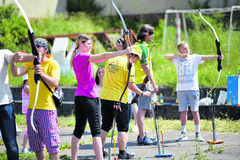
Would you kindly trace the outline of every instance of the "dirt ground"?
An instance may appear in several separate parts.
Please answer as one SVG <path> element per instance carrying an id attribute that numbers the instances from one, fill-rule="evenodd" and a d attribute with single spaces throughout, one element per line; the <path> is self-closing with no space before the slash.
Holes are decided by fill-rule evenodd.
<path id="1" fill-rule="evenodd" d="M 218 160 L 240 160 L 240 134 L 228 133 L 215 133 L 218 139 L 224 140 L 224 143 L 221 144 L 211 145 L 205 142 L 194 142 L 195 134 L 196 133 L 192 132 L 187 133 L 189 138 L 185 141 L 181 142 L 176 142 L 175 139 L 179 136 L 180 132 L 178 131 L 164 131 L 164 146 L 165 154 L 160 153 L 164 155 L 168 154 L 173 156 L 169 158 L 167 157 L 163 158 L 167 160 L 170 159 L 182 160 L 185 159 L 189 160 L 192 159 L 205 159 L 203 158 Z M 129 136 L 128 146 L 128 150 L 132 151 L 136 154 L 134 159 L 161 159 L 154 157 L 159 154 L 157 145 L 142 146 L 137 144 L 136 140 L 137 138 L 137 133 L 130 133 Z M 91 135 L 89 131 L 86 131 L 82 137 L 82 141 L 87 142 L 83 145 L 80 145 L 78 155 L 78 159 L 95 159 L 95 158 L 91 141 Z M 69 127 L 67 128 L 59 128 L 60 132 L 60 140 L 62 145 L 67 143 L 71 145 L 71 140 L 73 128 Z M 17 137 L 18 144 L 20 150 L 22 147 L 22 142 L 25 130 L 23 126 L 18 127 L 23 130 Z M 212 132 L 201 132 L 205 140 L 212 140 Z M 60 152 L 60 155 L 64 155 L 71 156 L 71 150 L 69 149 Z M 104 148 L 107 152 L 110 145 L 110 138 L 108 138 Z M 156 136 L 154 131 L 147 131 L 152 136 Z M 5 146 L 0 146 L 0 151 L 5 151 Z M 161 151 L 163 151 L 161 144 Z M 118 154 L 118 147 L 116 151 Z M 114 152 L 112 148 L 112 153 Z"/>

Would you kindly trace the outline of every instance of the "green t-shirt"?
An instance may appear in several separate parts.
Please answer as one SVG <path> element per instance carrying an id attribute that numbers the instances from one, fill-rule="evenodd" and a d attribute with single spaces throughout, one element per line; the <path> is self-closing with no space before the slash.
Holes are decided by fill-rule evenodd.
<path id="1" fill-rule="evenodd" d="M 145 74 L 142 67 L 143 64 L 152 65 L 151 61 L 151 57 L 149 57 L 149 53 L 148 44 L 145 42 L 144 42 L 139 41 L 134 44 L 137 45 L 141 48 L 142 52 L 142 55 L 141 60 L 139 60 L 134 64 L 135 68 L 135 84 L 141 84 L 143 81 L 146 75 Z M 152 68 L 152 66 L 149 67 Z"/>

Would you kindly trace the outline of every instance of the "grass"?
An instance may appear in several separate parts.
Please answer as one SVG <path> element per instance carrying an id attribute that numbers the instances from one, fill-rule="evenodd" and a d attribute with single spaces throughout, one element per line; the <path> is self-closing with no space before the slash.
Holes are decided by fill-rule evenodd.
<path id="1" fill-rule="evenodd" d="M 83 33 L 89 33 L 107 31 L 120 29 L 122 25 L 119 21 L 119 17 L 116 21 L 112 21 L 107 17 L 93 17 L 89 16 L 84 13 L 77 13 L 66 18 L 62 16 L 58 16 L 57 18 L 35 19 L 31 22 L 35 31 L 38 36 L 60 34 Z M 162 43 L 158 43 L 151 53 L 153 62 L 154 77 L 158 85 L 171 87 L 175 89 L 177 80 L 176 71 L 175 66 L 170 62 L 164 59 L 164 54 L 177 53 L 176 48 L 176 40 L 175 27 L 169 26 L 166 42 L 167 45 L 165 53 L 162 53 Z M 240 31 L 232 34 L 229 62 L 227 64 L 227 57 L 226 53 L 228 41 L 227 42 L 229 29 L 224 27 L 218 22 L 217 19 L 207 19 L 211 20 L 211 24 L 215 27 L 221 41 L 221 48 L 224 55 L 224 58 L 222 62 L 223 68 L 220 79 L 217 87 L 227 87 L 227 76 L 236 74 L 240 67 L 239 59 L 240 55 L 239 48 L 239 39 Z M 189 45 L 192 52 L 195 53 L 205 55 L 210 54 L 209 52 L 213 52 L 211 54 L 215 55 L 216 49 L 214 41 L 214 36 L 209 28 L 202 28 L 202 22 L 196 16 L 191 18 L 195 25 L 195 29 L 188 31 Z M 214 86 L 217 80 L 218 73 L 217 70 L 217 64 L 216 60 L 209 60 L 199 66 L 199 87 L 209 87 Z M 74 75 L 70 74 L 65 75 L 61 74 L 60 85 L 75 86 L 77 83 Z M 164 20 L 160 20 L 158 25 L 155 25 L 155 36 L 153 41 L 158 42 L 162 40 Z M 13 78 L 11 74 L 9 74 L 10 84 L 13 86 L 20 86 L 22 82 L 22 78 Z M 135 26 L 134 32 L 137 33 L 138 29 L 135 28 L 140 25 L 136 22 L 133 21 L 127 26 L 131 28 Z M 95 48 L 98 54 L 105 51 L 101 45 L 97 45 Z M 149 44 L 150 49 L 154 43 Z M 24 50 L 30 50 L 25 46 Z M 21 50 L 21 46 L 19 44 L 19 50 Z M 99 44 L 98 40 L 96 44 Z M 101 66 L 105 64 L 100 64 Z"/>
<path id="2" fill-rule="evenodd" d="M 217 118 L 215 119 L 216 125 L 216 132 L 223 133 L 240 133 L 240 120 L 236 120 L 224 119 Z M 159 130 L 175 130 L 180 131 L 181 129 L 180 120 L 169 120 L 161 118 L 157 119 L 157 124 L 163 124 L 159 126 Z M 70 127 L 74 128 L 75 122 L 75 118 L 73 114 L 70 116 L 66 117 L 60 116 L 62 117 L 58 117 L 58 121 L 59 127 Z M 201 127 L 201 131 L 212 131 L 212 122 L 211 120 L 207 120 L 201 119 L 200 121 Z M 154 130 L 154 124 L 153 119 L 149 118 L 146 118 L 145 122 L 145 126 L 146 130 Z M 20 125 L 26 125 L 25 118 L 23 114 L 17 114 L 16 117 L 16 122 Z M 187 123 L 187 130 L 190 131 L 195 131 L 195 128 L 193 120 L 188 120 Z M 131 120 L 130 125 L 130 132 L 131 130 L 131 129 L 134 125 L 134 120 Z M 89 130 L 89 127 L 87 123 L 86 130 Z"/>

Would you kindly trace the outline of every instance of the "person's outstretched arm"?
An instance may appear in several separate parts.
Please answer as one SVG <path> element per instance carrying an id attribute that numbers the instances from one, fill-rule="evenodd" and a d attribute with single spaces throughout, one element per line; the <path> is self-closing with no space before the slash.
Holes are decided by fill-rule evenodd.
<path id="1" fill-rule="evenodd" d="M 173 59 L 178 58 L 185 58 L 189 55 L 185 54 L 167 54 L 164 56 L 166 60 L 173 61 Z"/>
<path id="2" fill-rule="evenodd" d="M 132 50 L 132 49 L 133 48 L 129 47 L 126 49 L 121 51 L 113 52 L 106 52 L 102 54 L 91 55 L 89 59 L 89 61 L 93 62 L 94 63 L 102 63 L 108 59 L 123 55 L 130 54 Z"/>
<path id="3" fill-rule="evenodd" d="M 202 60 L 213 60 L 218 58 L 218 57 L 222 60 L 223 58 L 223 54 L 219 55 L 206 55 L 202 56 Z"/>

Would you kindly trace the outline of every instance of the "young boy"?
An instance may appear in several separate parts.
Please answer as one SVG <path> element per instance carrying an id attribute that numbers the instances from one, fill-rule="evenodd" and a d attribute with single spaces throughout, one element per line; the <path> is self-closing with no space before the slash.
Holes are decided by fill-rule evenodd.
<path id="1" fill-rule="evenodd" d="M 169 54 L 165 55 L 165 59 L 172 61 L 172 63 L 176 65 L 177 77 L 177 88 L 176 86 L 177 95 L 179 106 L 179 112 L 181 112 L 181 135 L 176 141 L 181 142 L 179 141 L 185 140 L 188 138 L 186 132 L 187 110 L 188 112 L 188 102 L 189 100 L 194 120 L 194 122 L 196 130 L 196 140 L 200 142 L 203 142 L 204 140 L 200 134 L 200 119 L 198 109 L 199 111 L 199 97 L 198 72 L 198 65 L 203 63 L 205 59 L 206 60 L 211 60 L 219 58 L 222 59 L 224 55 L 218 56 L 220 55 L 189 55 L 190 51 L 189 47 L 187 42 L 181 41 L 177 46 L 179 54 Z"/>

